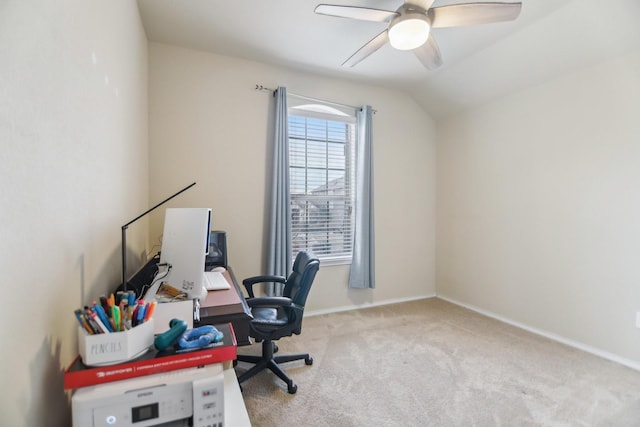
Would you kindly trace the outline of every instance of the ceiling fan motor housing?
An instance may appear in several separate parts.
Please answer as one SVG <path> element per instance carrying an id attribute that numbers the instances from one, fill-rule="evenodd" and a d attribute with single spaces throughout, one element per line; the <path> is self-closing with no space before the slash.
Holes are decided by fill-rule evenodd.
<path id="1" fill-rule="evenodd" d="M 424 12 L 420 12 L 409 9 L 401 8 L 400 14 L 391 20 L 388 31 L 390 45 L 399 50 L 412 50 L 424 44 L 428 39 L 431 26 L 428 17 Z"/>

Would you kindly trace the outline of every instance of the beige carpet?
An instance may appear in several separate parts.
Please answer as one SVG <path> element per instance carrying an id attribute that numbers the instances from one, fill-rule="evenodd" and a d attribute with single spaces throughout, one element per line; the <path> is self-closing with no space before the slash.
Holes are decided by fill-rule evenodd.
<path id="1" fill-rule="evenodd" d="M 299 387 L 295 395 L 287 394 L 285 384 L 267 370 L 244 383 L 243 395 L 253 426 L 583 426 L 640 426 L 640 372 L 543 338 L 438 299 L 437 298 L 327 315 L 305 318 L 301 335 L 279 340 L 280 353 L 309 352 L 315 361 L 311 367 L 300 361 L 283 365 Z M 240 353 L 260 353 L 259 344 L 238 349 Z M 240 362 L 236 369 L 241 372 L 250 366 Z"/>

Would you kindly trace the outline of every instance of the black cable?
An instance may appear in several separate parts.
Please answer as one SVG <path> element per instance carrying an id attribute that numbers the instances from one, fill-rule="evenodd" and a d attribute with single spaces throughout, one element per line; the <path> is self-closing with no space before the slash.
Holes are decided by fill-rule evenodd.
<path id="1" fill-rule="evenodd" d="M 160 267 L 163 266 L 167 266 L 167 270 L 162 276 L 158 277 L 159 269 L 158 271 L 154 277 L 154 278 L 150 284 L 146 285 L 143 286 L 139 295 L 138 294 L 138 299 L 140 299 L 145 295 L 146 291 L 152 287 L 159 280 L 161 280 L 167 277 L 172 267 L 172 265 L 168 263 L 161 263 L 156 266 Z"/>

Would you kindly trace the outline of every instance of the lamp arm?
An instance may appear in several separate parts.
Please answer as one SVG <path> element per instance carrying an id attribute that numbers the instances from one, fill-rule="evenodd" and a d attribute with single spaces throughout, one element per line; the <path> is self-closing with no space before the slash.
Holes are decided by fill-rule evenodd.
<path id="1" fill-rule="evenodd" d="M 176 193 L 157 204 L 143 213 L 139 215 L 121 227 L 121 231 L 122 271 L 122 288 L 125 292 L 127 291 L 126 268 L 126 231 L 130 225 L 154 210 L 167 202 L 190 188 L 197 184 L 194 181 L 193 183 L 182 189 Z"/>

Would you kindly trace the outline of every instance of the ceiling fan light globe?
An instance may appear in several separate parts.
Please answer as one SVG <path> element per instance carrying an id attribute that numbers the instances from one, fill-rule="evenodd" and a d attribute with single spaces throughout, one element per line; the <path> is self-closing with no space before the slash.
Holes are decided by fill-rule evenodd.
<path id="1" fill-rule="evenodd" d="M 419 14 L 412 14 L 398 17 L 392 21 L 388 31 L 389 43 L 395 48 L 399 50 L 413 50 L 423 45 L 428 39 L 430 30 L 430 26 L 426 16 Z"/>

